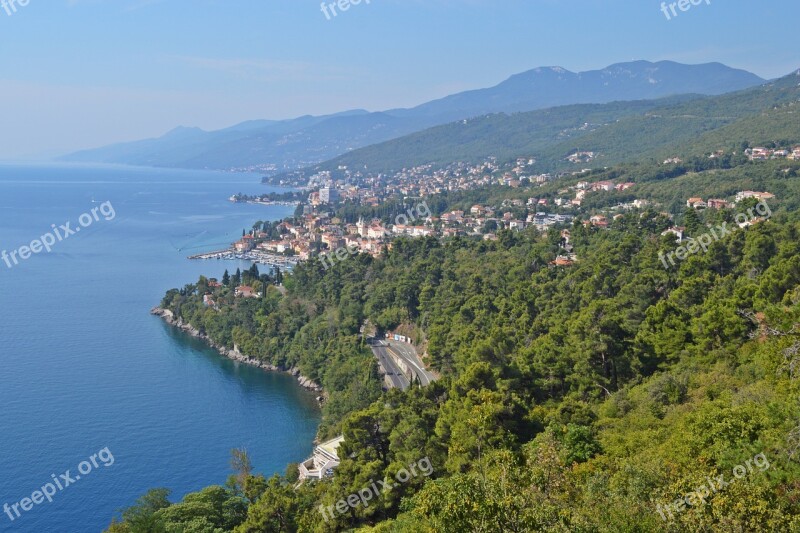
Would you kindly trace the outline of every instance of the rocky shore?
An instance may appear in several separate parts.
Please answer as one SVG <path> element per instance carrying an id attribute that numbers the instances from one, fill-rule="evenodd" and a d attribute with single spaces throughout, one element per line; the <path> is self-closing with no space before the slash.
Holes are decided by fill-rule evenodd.
<path id="1" fill-rule="evenodd" d="M 302 375 L 297 367 L 288 369 L 277 367 L 241 353 L 236 347 L 232 350 L 218 344 L 204 334 L 199 331 L 190 324 L 186 323 L 180 318 L 176 319 L 174 315 L 171 311 L 156 307 L 151 310 L 151 314 L 160 317 L 170 325 L 179 329 L 198 339 L 202 340 L 217 351 L 223 356 L 237 362 L 257 367 L 267 371 L 284 372 L 293 375 L 301 386 L 309 390 L 320 393 L 323 391 L 322 387 L 310 379 Z M 320 402 L 324 399 L 322 395 L 317 398 Z"/>

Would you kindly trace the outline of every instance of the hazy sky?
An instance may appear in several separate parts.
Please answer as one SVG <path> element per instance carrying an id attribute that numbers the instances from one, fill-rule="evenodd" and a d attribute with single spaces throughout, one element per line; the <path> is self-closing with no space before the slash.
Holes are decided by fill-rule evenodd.
<path id="1" fill-rule="evenodd" d="M 10 15 L 0 6 L 0 159 L 62 153 L 116 142 L 158 136 L 178 125 L 215 129 L 256 118 L 283 119 L 305 114 L 321 114 L 356 108 L 374 110 L 413 105 L 465 89 L 493 86 L 513 74 L 539 66 L 561 66 L 573 71 L 594 69 L 633 59 L 669 59 L 689 63 L 719 61 L 771 79 L 800 67 L 797 32 L 797 0 L 715 0 L 695 6 L 669 21 L 660 9 L 661 0 L 370 0 L 335 16 L 321 12 L 320 0 L 31 0 Z"/>

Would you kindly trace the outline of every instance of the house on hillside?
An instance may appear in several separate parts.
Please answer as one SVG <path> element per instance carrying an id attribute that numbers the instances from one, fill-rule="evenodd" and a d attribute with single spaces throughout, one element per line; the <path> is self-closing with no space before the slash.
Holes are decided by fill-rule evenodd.
<path id="1" fill-rule="evenodd" d="M 380 239 L 384 237 L 389 233 L 387 229 L 378 223 L 370 226 L 367 230 L 367 238 L 372 239 Z"/>
<path id="2" fill-rule="evenodd" d="M 703 199 L 698 197 L 694 197 L 687 200 L 687 207 L 695 209 L 704 209 L 708 207 L 708 205 Z"/>
<path id="3" fill-rule="evenodd" d="M 713 209 L 723 209 L 729 207 L 728 202 L 722 199 L 708 199 L 707 204 L 708 208 Z"/>
<path id="4" fill-rule="evenodd" d="M 477 204 L 473 206 L 472 206 L 470 210 L 470 214 L 477 216 L 484 216 L 486 212 L 486 209 L 482 206 Z"/>
<path id="5" fill-rule="evenodd" d="M 567 157 L 567 160 L 575 164 L 589 162 L 593 160 L 596 156 L 595 152 L 587 151 L 577 151 Z"/>
<path id="6" fill-rule="evenodd" d="M 300 482 L 310 479 L 320 480 L 326 477 L 332 477 L 334 469 L 339 466 L 340 462 L 338 454 L 338 449 L 344 440 L 344 436 L 340 436 L 320 444 L 315 447 L 312 457 L 299 464 L 298 469 Z"/>
<path id="7" fill-rule="evenodd" d="M 766 160 L 772 155 L 772 151 L 766 148 L 762 147 L 757 147 L 745 150 L 745 154 L 748 155 L 749 159 L 753 161 L 761 161 Z"/>
<path id="8" fill-rule="evenodd" d="M 258 298 L 258 295 L 252 287 L 243 285 L 235 288 L 235 296 L 245 298 Z"/>
<path id="9" fill-rule="evenodd" d="M 573 266 L 577 261 L 577 255 L 572 253 L 569 254 L 557 256 L 555 260 L 550 262 L 550 265 L 561 267 L 566 267 Z"/>
<path id="10" fill-rule="evenodd" d="M 776 197 L 772 194 L 767 192 L 744 191 L 737 193 L 735 200 L 737 204 L 738 203 L 745 199 L 751 198 L 755 198 L 761 201 L 774 199 Z"/>
<path id="11" fill-rule="evenodd" d="M 614 190 L 615 186 L 614 182 L 608 181 L 599 181 L 591 184 L 591 191 L 603 191 L 608 192 Z"/>
<path id="12" fill-rule="evenodd" d="M 675 235 L 677 243 L 681 243 L 683 240 L 685 232 L 685 227 L 679 227 L 675 226 L 668 229 L 661 233 L 661 237 L 670 234 Z"/>
<path id="13" fill-rule="evenodd" d="M 606 216 L 602 215 L 596 215 L 591 217 L 589 222 L 594 226 L 603 228 L 607 228 L 609 224 Z"/>
<path id="14" fill-rule="evenodd" d="M 442 214 L 441 217 L 442 222 L 450 224 L 461 223 L 464 215 L 463 211 L 454 211 Z"/>
<path id="15" fill-rule="evenodd" d="M 411 235 L 414 237 L 425 237 L 434 235 L 434 230 L 423 226 L 413 226 L 411 229 Z"/>

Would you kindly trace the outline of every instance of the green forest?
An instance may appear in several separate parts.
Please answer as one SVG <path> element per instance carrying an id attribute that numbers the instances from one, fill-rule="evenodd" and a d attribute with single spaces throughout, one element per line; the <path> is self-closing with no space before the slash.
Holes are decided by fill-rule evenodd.
<path id="1" fill-rule="evenodd" d="M 347 154 L 328 165 L 369 166 L 373 171 L 414 164 L 497 157 L 501 161 L 535 154 L 540 170 L 564 169 L 564 157 L 576 148 L 598 152 L 592 171 L 566 176 L 536 188 L 527 180 L 518 188 L 495 185 L 471 191 L 450 191 L 425 198 L 434 215 L 487 202 L 524 219 L 526 198 L 569 199 L 578 181 L 632 182 L 629 190 L 587 194 L 573 225 L 548 230 L 498 231 L 496 241 L 470 237 L 398 239 L 379 257 L 355 255 L 326 268 L 317 260 L 302 262 L 289 273 L 260 274 L 257 268 L 222 276 L 221 286 L 206 278 L 168 292 L 160 305 L 214 341 L 282 369 L 296 369 L 325 389 L 318 440 L 344 435 L 334 476 L 298 484 L 297 464 L 270 478 L 253 471 L 246 451 L 232 450 L 230 479 L 173 501 L 167 479 L 113 519 L 109 533 L 406 532 L 593 532 L 800 531 L 800 186 L 800 163 L 785 160 L 749 161 L 743 151 L 751 146 L 790 147 L 800 139 L 795 113 L 800 94 L 795 74 L 762 86 L 717 97 L 684 96 L 656 101 L 567 107 L 513 115 L 494 115 L 451 124 Z M 427 365 L 442 378 L 424 387 L 386 390 L 366 332 L 402 331 L 412 337 Z M 748 199 L 732 209 L 687 210 L 687 197 L 727 199 L 744 190 L 770 191 L 769 215 L 746 228 L 735 226 L 735 215 L 756 204 Z M 696 239 L 727 223 L 733 229 L 666 269 L 662 257 L 681 250 L 669 227 L 684 225 L 687 236 Z M 405 207 L 403 198 L 391 198 L 376 208 L 347 203 L 335 215 L 344 222 L 373 217 L 388 221 Z M 606 230 L 582 223 L 595 213 L 616 213 Z M 250 284 L 261 298 L 236 298 L 237 284 Z M 556 267 L 555 258 L 570 251 L 577 255 L 574 264 Z M 631 210 L 616 207 L 634 199 L 648 200 L 650 205 Z M 411 476 L 407 470 L 423 463 L 431 468 Z M 258 223 L 272 235 L 277 225 Z M 216 305 L 203 305 L 208 294 Z"/>
<path id="2" fill-rule="evenodd" d="M 658 256 L 677 248 L 673 236 L 660 234 L 673 223 L 657 210 L 626 213 L 605 230 L 574 223 L 569 240 L 580 260 L 570 268 L 551 265 L 564 244 L 560 230 L 499 233 L 497 242 L 466 238 L 399 240 L 384 257 L 354 256 L 325 270 L 318 261 L 302 263 L 283 277 L 283 291 L 255 271 L 241 273 L 244 282 L 259 283 L 262 299 L 234 298 L 231 282 L 211 289 L 206 278 L 168 293 L 161 304 L 215 340 L 283 368 L 296 367 L 326 389 L 319 439 L 342 434 L 341 464 L 330 479 L 298 485 L 296 467 L 268 479 L 252 471 L 245 453 L 234 452 L 231 478 L 172 503 L 167 489 L 153 489 L 115 519 L 108 532 L 281 532 L 644 531 L 800 531 L 800 330 L 800 225 L 793 213 L 797 197 L 778 198 L 771 219 L 733 233 L 667 271 Z M 383 392 L 376 362 L 359 331 L 366 322 L 383 331 L 403 327 L 425 351 L 427 363 L 443 377 L 429 386 Z M 425 458 L 431 460 L 431 476 L 415 476 L 368 501 L 329 515 L 321 512 L 378 480 L 393 481 L 402 469 Z M 694 214 L 687 230 L 696 236 L 729 211 Z M 202 306 L 205 293 L 214 293 L 220 310 Z"/>

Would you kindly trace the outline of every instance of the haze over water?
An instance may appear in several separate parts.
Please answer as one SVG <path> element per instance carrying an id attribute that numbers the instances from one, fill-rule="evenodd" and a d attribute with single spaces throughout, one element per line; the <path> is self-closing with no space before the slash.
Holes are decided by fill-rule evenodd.
<path id="1" fill-rule="evenodd" d="M 309 455 L 319 420 L 317 402 L 289 376 L 269 373 L 228 362 L 198 341 L 168 328 L 161 320 L 148 314 L 168 289 L 195 281 L 200 274 L 221 278 L 224 269 L 248 268 L 248 263 L 189 261 L 187 255 L 226 247 L 257 220 L 276 219 L 292 214 L 293 208 L 233 204 L 226 199 L 235 192 L 251 194 L 271 191 L 255 175 L 108 167 L 0 166 L 0 251 L 17 249 L 69 220 L 74 228 L 80 215 L 110 200 L 117 216 L 108 222 L 103 218 L 53 247 L 53 252 L 37 254 L 10 269 L 0 262 L 0 407 L 0 505 L 17 503 L 51 480 L 51 474 L 77 473 L 78 464 L 107 446 L 115 458 L 113 466 L 101 466 L 13 522 L 4 514 L 0 515 L 0 531 L 72 533 L 102 531 L 117 510 L 130 505 L 147 490 L 169 482 L 173 500 L 211 484 L 223 484 L 229 474 L 229 451 L 235 447 L 247 447 L 257 471 L 270 475 Z"/>

